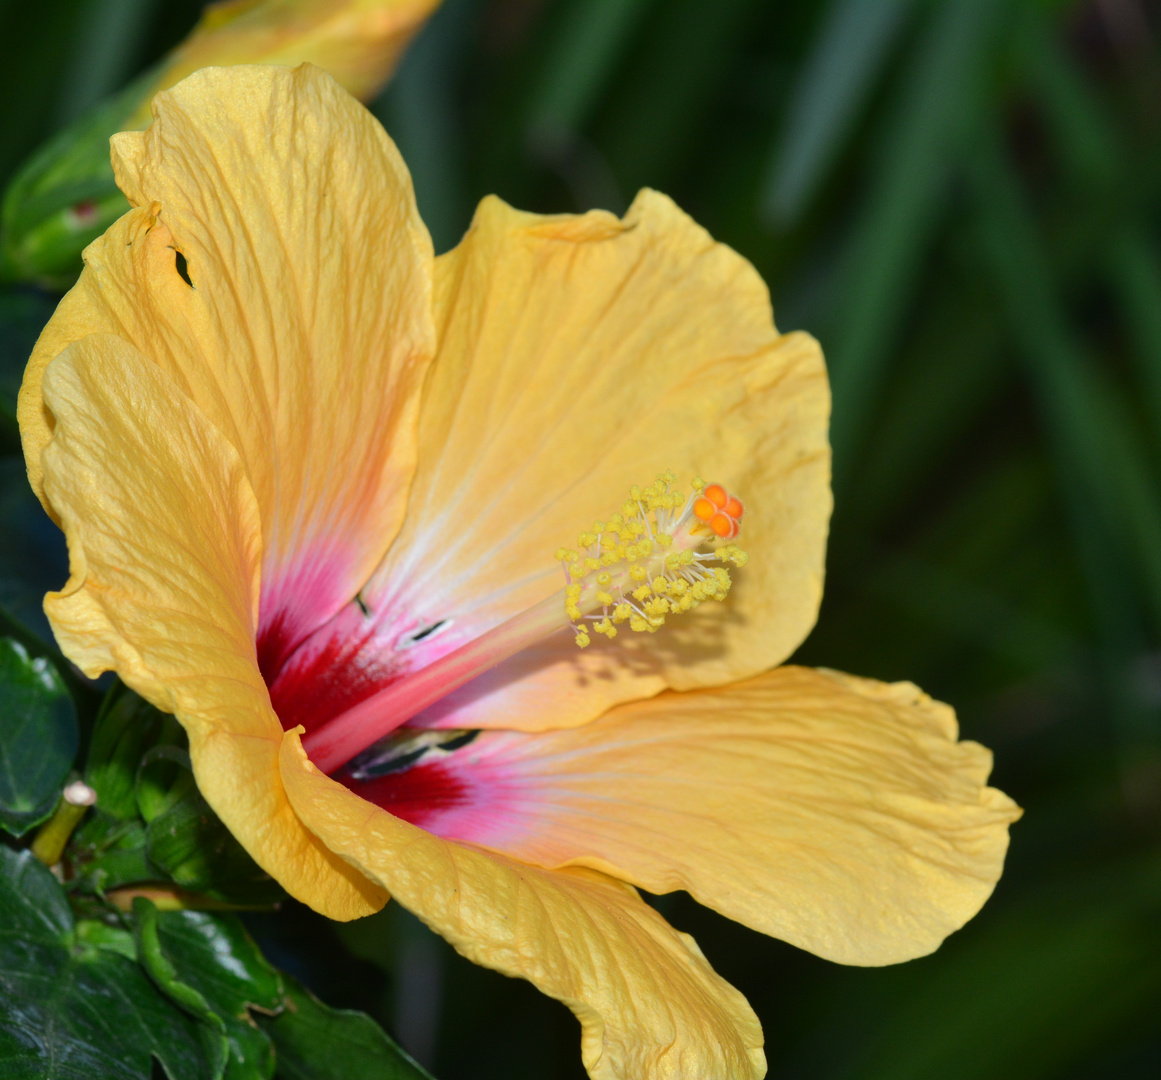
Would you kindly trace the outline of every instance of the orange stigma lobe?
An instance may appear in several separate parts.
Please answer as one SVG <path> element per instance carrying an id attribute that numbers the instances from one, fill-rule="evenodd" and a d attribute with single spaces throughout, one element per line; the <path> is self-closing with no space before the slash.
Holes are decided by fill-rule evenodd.
<path id="1" fill-rule="evenodd" d="M 740 522 L 744 512 L 744 505 L 741 499 L 731 494 L 721 485 L 716 483 L 706 486 L 691 508 L 694 516 L 720 538 L 730 540 L 736 538 L 740 530 Z"/>
<path id="2" fill-rule="evenodd" d="M 703 493 L 705 499 L 709 500 L 716 509 L 720 510 L 726 507 L 730 496 L 720 484 L 710 484 L 705 489 Z"/>
<path id="3" fill-rule="evenodd" d="M 710 519 L 708 523 L 711 530 L 718 536 L 724 539 L 731 539 L 738 534 L 738 523 L 726 514 L 718 511 Z"/>

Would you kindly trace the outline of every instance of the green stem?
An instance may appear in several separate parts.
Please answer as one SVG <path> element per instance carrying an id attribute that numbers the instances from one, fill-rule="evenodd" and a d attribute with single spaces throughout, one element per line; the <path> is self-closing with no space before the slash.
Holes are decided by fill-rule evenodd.
<path id="1" fill-rule="evenodd" d="M 31 847 L 32 852 L 41 862 L 50 867 L 59 862 L 73 832 L 90 807 L 91 803 L 70 801 L 67 797 L 62 797 L 53 815 L 39 830 Z"/>

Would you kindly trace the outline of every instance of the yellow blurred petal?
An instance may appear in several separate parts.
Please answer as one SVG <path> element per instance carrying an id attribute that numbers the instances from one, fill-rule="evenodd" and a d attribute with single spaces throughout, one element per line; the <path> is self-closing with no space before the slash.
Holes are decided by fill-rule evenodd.
<path id="1" fill-rule="evenodd" d="M 165 373 L 115 336 L 97 335 L 78 341 L 48 366 L 43 383 L 44 399 L 55 420 L 55 434 L 43 453 L 44 485 L 70 543 L 70 578 L 64 589 L 47 597 L 45 607 L 61 649 L 91 677 L 112 667 L 137 692 L 181 721 L 188 732 L 195 776 L 203 795 L 257 862 L 298 898 L 334 918 L 352 918 L 379 909 L 387 898 L 382 891 L 328 850 L 300 824 L 283 791 L 277 762 L 282 733 L 256 665 L 253 638 L 258 599 L 259 521 L 255 498 L 238 454 Z"/>
<path id="2" fill-rule="evenodd" d="M 589 870 L 544 871 L 482 850 L 441 840 L 367 803 L 316 770 L 306 758 L 295 731 L 285 739 L 280 762 L 288 796 L 304 822 L 334 851 L 370 875 L 471 961 L 529 980 L 545 993 L 567 1004 L 582 1023 L 582 1059 L 593 1080 L 756 1080 L 766 1074 L 760 1025 L 742 996 L 713 972 L 692 938 L 675 931 L 628 886 Z"/>
<path id="3" fill-rule="evenodd" d="M 68 343 L 88 333 L 114 332 L 167 372 L 239 450 L 263 518 L 263 594 L 306 609 L 286 611 L 291 644 L 354 595 L 383 554 L 401 521 L 414 460 L 419 387 L 432 351 L 430 240 L 417 215 L 409 176 L 391 141 L 367 112 L 317 68 L 242 67 L 201 71 L 155 100 L 156 121 L 147 132 L 115 136 L 113 154 L 119 183 L 136 207 L 87 250 L 85 271 L 45 330 L 27 369 L 19 408 L 31 482 L 39 487 L 39 454 L 51 431 L 38 396 L 43 367 Z M 177 253 L 184 257 L 192 288 L 179 273 Z M 278 616 L 264 607 L 264 624 Z"/>
<path id="4" fill-rule="evenodd" d="M 672 467 L 686 493 L 695 474 L 723 483 L 747 501 L 741 544 L 752 556 L 725 605 L 711 605 L 670 623 L 656 636 L 621 634 L 616 643 L 580 652 L 565 633 L 495 669 L 440 708 L 441 722 L 453 726 L 545 727 L 583 723 L 618 703 L 674 688 L 719 684 L 756 674 L 784 660 L 811 629 L 821 595 L 829 507 L 828 385 L 818 343 L 805 334 L 776 332 L 765 285 L 747 261 L 713 239 L 664 196 L 645 190 L 622 221 L 602 211 L 579 216 L 543 217 L 514 210 L 496 198 L 484 199 L 461 246 L 436 260 L 438 355 L 422 405 L 419 462 L 405 526 L 367 590 L 372 608 L 421 613 L 423 623 L 451 620 L 451 635 L 475 636 L 563 587 L 555 550 L 619 509 L 631 488 Z"/>
<path id="5" fill-rule="evenodd" d="M 326 70 L 347 90 L 362 100 L 370 100 L 389 78 L 409 40 L 438 5 L 440 0 L 228 0 L 209 6 L 188 38 L 168 55 L 145 97 L 141 109 L 129 120 L 128 129 L 144 128 L 150 121 L 149 99 L 203 67 L 247 64 L 294 66 L 307 61 Z"/>
<path id="6" fill-rule="evenodd" d="M 733 919 L 840 963 L 867 965 L 892 964 L 929 953 L 980 910 L 1002 872 L 1010 825 L 1021 812 L 1003 792 L 985 786 L 992 755 L 975 742 L 958 742 L 954 712 L 909 683 L 889 684 L 803 668 L 785 667 L 742 684 L 684 694 L 669 693 L 620 708 L 584 727 L 541 733 L 484 733 L 471 746 L 471 765 L 463 752 L 446 760 L 454 782 L 480 772 L 479 801 L 457 824 L 451 812 L 437 825 L 441 835 L 463 838 L 543 866 L 587 865 L 659 893 L 681 889 Z"/>

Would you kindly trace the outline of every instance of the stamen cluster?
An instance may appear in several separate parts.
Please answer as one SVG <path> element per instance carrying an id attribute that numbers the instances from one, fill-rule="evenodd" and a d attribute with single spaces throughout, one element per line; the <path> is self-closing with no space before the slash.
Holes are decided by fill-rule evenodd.
<path id="1" fill-rule="evenodd" d="M 627 623 L 631 631 L 652 633 L 664 625 L 667 616 L 687 612 L 708 601 L 723 601 L 732 585 L 731 575 L 723 563 L 745 566 L 749 556 L 733 542 L 698 551 L 704 545 L 717 542 L 722 536 L 698 513 L 707 493 L 724 495 L 734 516 L 729 538 L 737 535 L 743 504 L 718 485 L 707 485 L 699 478 L 693 479 L 693 493 L 687 497 L 674 487 L 676 475 L 667 471 L 648 487 L 633 487 L 619 514 L 593 524 L 592 529 L 577 536 L 577 549 L 558 548 L 554 556 L 561 562 L 566 576 L 565 607 L 581 649 L 591 644 L 590 630 L 614 639 L 620 625 Z"/>

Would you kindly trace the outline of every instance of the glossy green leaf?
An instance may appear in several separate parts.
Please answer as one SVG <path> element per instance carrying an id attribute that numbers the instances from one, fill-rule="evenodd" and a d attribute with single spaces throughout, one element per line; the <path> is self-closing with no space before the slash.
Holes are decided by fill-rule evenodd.
<path id="1" fill-rule="evenodd" d="M 236 917 L 191 911 L 158 912 L 150 901 L 137 897 L 133 906 L 140 957 L 153 979 L 181 1006 L 195 1014 L 208 1025 L 206 1036 L 220 1057 L 226 1080 L 268 1080 L 274 1069 L 274 1052 L 269 1038 L 250 1017 L 250 1008 L 273 1014 L 283 1009 L 282 977 L 269 965 Z"/>
<path id="2" fill-rule="evenodd" d="M 166 995 L 184 1011 L 199 1020 L 197 1031 L 207 1059 L 212 1080 L 221 1080 L 230 1052 L 223 1019 L 209 1004 L 199 990 L 187 984 L 179 975 L 176 967 L 161 945 L 156 908 L 149 900 L 139 897 L 133 903 L 134 931 L 138 960 L 161 992 Z"/>
<path id="3" fill-rule="evenodd" d="M 197 1022 L 161 995 L 136 963 L 125 957 L 121 938 L 95 931 L 90 925 L 78 932 L 64 895 L 54 878 L 28 851 L 18 853 L 0 845 L 0 1074 L 7 1080 L 151 1080 L 154 1059 L 159 1062 L 170 1080 L 204 1080 L 213 1074 L 199 1038 Z"/>
<path id="4" fill-rule="evenodd" d="M 50 815 L 77 750 L 78 732 L 75 711 L 71 698 L 55 668 L 44 658 L 30 658 L 26 649 L 11 639 L 3 637 L 0 641 L 0 827 L 18 836 Z"/>
<path id="5" fill-rule="evenodd" d="M 287 1003 L 286 1010 L 274 1018 L 260 1018 L 259 1022 L 275 1043 L 279 1080 L 431 1080 L 430 1074 L 394 1043 L 372 1019 L 364 1013 L 329 1008 L 289 976 L 284 975 Z"/>

